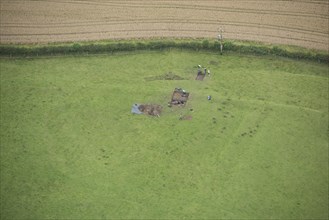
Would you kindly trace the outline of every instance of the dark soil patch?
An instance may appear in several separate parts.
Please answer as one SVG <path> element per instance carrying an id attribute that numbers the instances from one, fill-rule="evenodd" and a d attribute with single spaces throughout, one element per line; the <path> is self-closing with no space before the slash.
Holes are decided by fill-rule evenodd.
<path id="1" fill-rule="evenodd" d="M 215 125 L 217 123 L 217 119 L 214 117 L 213 116 L 212 121 Z"/>
<path id="2" fill-rule="evenodd" d="M 219 62 L 217 61 L 212 60 L 208 62 L 210 63 L 208 64 L 218 66 L 219 64 Z"/>
<path id="3" fill-rule="evenodd" d="M 180 117 L 180 120 L 192 120 L 193 116 L 192 118 L 192 115 L 188 115 Z"/>
<path id="4" fill-rule="evenodd" d="M 206 75 L 202 73 L 198 73 L 196 79 L 197 80 L 203 81 L 203 80 L 205 76 Z"/>
<path id="5" fill-rule="evenodd" d="M 180 88 L 175 88 L 174 92 L 173 92 L 171 101 L 168 104 L 169 108 L 170 107 L 173 105 L 177 105 L 175 106 L 183 105 L 183 107 L 186 103 L 188 99 L 189 95 L 189 93 L 184 90 Z"/>
<path id="6" fill-rule="evenodd" d="M 145 114 L 153 116 L 157 116 L 159 117 L 162 111 L 162 106 L 153 104 L 143 104 L 139 106 L 138 109 Z"/>
<path id="7" fill-rule="evenodd" d="M 171 72 L 167 73 L 166 73 L 162 75 L 149 77 L 143 78 L 147 81 L 163 80 L 184 80 L 186 79 L 182 77 Z"/>

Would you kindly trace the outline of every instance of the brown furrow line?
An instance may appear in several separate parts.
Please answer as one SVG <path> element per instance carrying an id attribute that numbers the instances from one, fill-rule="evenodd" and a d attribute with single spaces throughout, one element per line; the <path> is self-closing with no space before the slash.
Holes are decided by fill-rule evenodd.
<path id="1" fill-rule="evenodd" d="M 316 5 L 316 4 L 320 5 L 324 5 L 328 6 L 329 4 L 329 2 L 327 1 L 311 0 L 297 0 L 299 1 L 293 0 L 275 0 L 275 2 L 295 2 L 300 3 L 311 4 Z M 223 2 L 269 2 L 273 2 L 273 0 L 202 0 L 202 2 L 216 2 L 214 3 Z M 120 3 L 123 1 L 121 0 L 116 0 L 118 1 L 112 0 L 109 1 L 105 0 L 101 1 L 97 0 L 81 0 L 79 1 L 99 2 L 103 2 L 107 3 L 108 2 Z M 150 2 L 171 2 L 169 3 L 175 2 L 176 4 L 177 0 L 150 0 Z M 188 2 L 186 3 L 193 2 L 200 2 L 200 0 L 184 0 L 180 2 Z M 2 2 L 21 2 L 21 0 L 2 0 Z M 50 1 L 48 0 L 31 0 L 29 1 L 36 2 L 41 2 Z M 125 0 L 125 2 L 139 2 L 142 0 Z"/>
<path id="2" fill-rule="evenodd" d="M 112 6 L 124 8 L 141 8 L 146 9 L 144 8 L 158 9 L 156 8 L 163 9 L 175 9 L 190 10 L 223 12 L 236 13 L 258 14 L 279 15 L 285 16 L 302 17 L 308 16 L 309 17 L 327 19 L 329 18 L 328 14 L 317 15 L 312 13 L 299 13 L 286 11 L 270 10 L 247 9 L 239 8 L 234 8 L 213 6 L 212 7 L 202 6 L 172 5 L 150 4 L 128 4 L 120 2 L 113 3 L 109 2 L 99 3 L 100 2 L 80 1 L 57 0 L 42 0 L 44 1 L 56 3 L 75 4 L 93 5 L 93 6 L 97 5 L 102 6 Z"/>
<path id="3" fill-rule="evenodd" d="M 195 30 L 193 29 L 173 29 L 169 30 L 161 29 L 138 29 L 132 30 L 116 29 L 118 30 L 104 31 L 99 31 L 95 32 L 89 31 L 80 32 L 64 33 L 44 34 L 4 34 L 1 36 L 56 36 L 75 35 L 96 34 L 103 34 L 115 32 L 125 32 L 123 33 L 132 32 L 151 32 L 155 31 L 160 32 L 195 32 Z M 300 38 L 296 38 L 290 37 L 287 39 L 293 40 L 297 40 L 307 42 L 311 42 L 316 43 L 325 44 L 324 42 L 315 40 Z M 243 33 L 248 35 L 249 36 L 256 36 L 269 37 L 282 39 L 282 37 L 278 36 L 265 34 L 261 35 L 252 33 Z M 207 33 L 212 33 L 217 34 L 218 32 L 217 31 L 207 30 L 199 30 L 200 32 Z M 241 34 L 241 32 L 234 32 L 230 31 L 232 32 L 226 32 L 226 34 Z"/>
<path id="4" fill-rule="evenodd" d="M 272 30 L 279 30 L 288 31 L 296 33 L 306 33 L 306 34 L 310 33 L 314 35 L 325 37 L 329 35 L 329 33 L 327 32 L 314 31 L 305 29 L 288 27 L 275 25 L 261 24 L 246 22 L 221 21 L 211 20 L 200 21 L 198 20 L 181 21 L 177 21 L 174 19 L 153 20 L 151 19 L 136 19 L 134 20 L 119 20 L 108 22 L 102 22 L 92 23 L 82 24 L 84 23 L 74 24 L 74 23 L 67 25 L 38 25 L 34 26 L 14 25 L 6 25 L 8 24 L 1 25 L 1 28 L 30 28 L 32 29 L 56 28 L 77 27 L 82 26 L 80 27 L 96 26 L 94 25 L 101 26 L 105 26 L 116 25 L 120 24 L 125 25 L 136 24 L 136 21 L 141 22 L 144 24 L 202 24 L 211 25 L 244 26 L 262 28 Z"/>

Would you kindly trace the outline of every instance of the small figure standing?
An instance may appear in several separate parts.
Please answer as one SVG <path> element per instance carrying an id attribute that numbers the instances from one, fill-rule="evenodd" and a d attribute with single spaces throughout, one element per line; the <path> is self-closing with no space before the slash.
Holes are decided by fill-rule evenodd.
<path id="1" fill-rule="evenodd" d="M 201 65 L 198 65 L 198 74 L 201 74 L 202 70 L 201 72 L 201 69 L 202 68 Z"/>
<path id="2" fill-rule="evenodd" d="M 205 69 L 204 67 L 204 73 L 206 76 L 207 71 L 206 67 Z"/>
<path id="3" fill-rule="evenodd" d="M 208 76 L 210 76 L 210 70 L 208 70 Z"/>

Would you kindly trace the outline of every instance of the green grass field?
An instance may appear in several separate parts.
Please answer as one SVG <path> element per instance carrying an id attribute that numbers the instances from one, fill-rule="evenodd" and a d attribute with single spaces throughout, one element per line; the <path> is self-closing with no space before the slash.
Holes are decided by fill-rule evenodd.
<path id="1" fill-rule="evenodd" d="M 327 65 L 272 57 L 241 56 L 234 54 L 219 55 L 213 53 L 173 51 L 147 52 L 81 57 L 57 57 L 25 59 L 0 59 L 1 81 L 1 219 L 191 219 L 328 219 L 328 90 L 329 77 Z M 131 106 L 135 103 L 154 103 L 163 105 L 161 117 L 130 114 Z M 185 108 L 168 108 L 167 104 L 175 87 L 182 87 L 192 94 Z M 211 76 L 202 81 L 194 80 L 198 63 L 211 69 Z M 169 72 L 183 77 L 187 80 L 146 80 Z M 193 120 L 179 120 L 180 115 L 191 116 Z M 212 101 L 207 100 L 208 95 L 212 95 Z"/>

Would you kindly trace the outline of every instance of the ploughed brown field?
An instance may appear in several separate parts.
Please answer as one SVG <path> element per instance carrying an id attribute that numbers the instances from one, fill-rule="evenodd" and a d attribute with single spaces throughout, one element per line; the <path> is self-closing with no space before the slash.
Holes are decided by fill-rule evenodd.
<path id="1" fill-rule="evenodd" d="M 148 38 L 159 37 L 217 38 L 219 27 L 223 29 L 224 38 L 260 41 L 269 43 L 297 45 L 304 47 L 324 50 L 328 50 L 329 21 L 329 5 L 328 0 L 201 0 L 101 0 L 0 0 L 1 7 L 0 32 L 0 42 L 4 44 L 9 43 L 42 43 L 110 39 Z"/>

